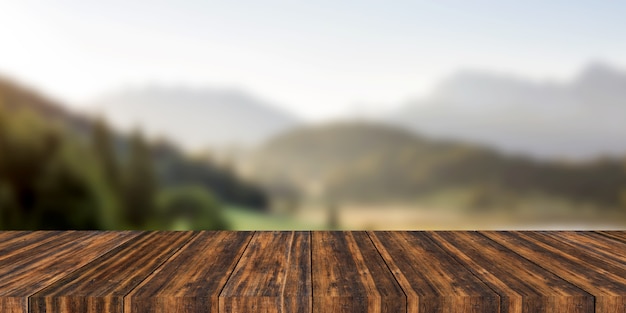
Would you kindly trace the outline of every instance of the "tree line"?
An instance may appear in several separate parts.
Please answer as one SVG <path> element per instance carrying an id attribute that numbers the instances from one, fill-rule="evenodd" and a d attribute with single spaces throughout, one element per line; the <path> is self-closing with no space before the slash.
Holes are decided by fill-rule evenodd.
<path id="1" fill-rule="evenodd" d="M 125 137 L 113 131 L 103 118 L 81 124 L 81 131 L 41 109 L 52 107 L 35 96 L 3 86 L 0 90 L 0 229 L 228 229 L 229 225 L 223 216 L 222 202 L 236 203 L 259 209 L 265 208 L 267 200 L 262 189 L 237 177 L 233 172 L 204 160 L 191 160 L 171 145 L 150 143 L 138 129 Z"/>

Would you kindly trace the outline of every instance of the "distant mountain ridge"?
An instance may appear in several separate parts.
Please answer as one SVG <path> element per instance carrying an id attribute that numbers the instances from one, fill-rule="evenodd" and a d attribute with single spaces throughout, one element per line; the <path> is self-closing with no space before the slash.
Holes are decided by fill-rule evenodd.
<path id="1" fill-rule="evenodd" d="M 196 149 L 200 148 L 236 145 L 248 146 L 256 144 L 299 123 L 296 118 L 273 107 L 269 104 L 237 90 L 203 88 L 199 89 L 164 87 L 150 87 L 129 89 L 104 96 L 94 101 L 97 111 L 103 114 L 115 125 L 122 128 L 131 128 L 139 125 L 149 134 L 169 137 L 187 148 Z"/>
<path id="2" fill-rule="evenodd" d="M 388 122 L 437 138 L 449 138 L 487 145 L 503 151 L 543 158 L 587 159 L 602 156 L 618 156 L 626 154 L 626 73 L 601 63 L 594 63 L 581 72 L 574 80 L 568 83 L 539 83 L 517 77 L 474 71 L 464 71 L 444 81 L 426 98 L 411 101 L 388 118 Z"/>
<path id="3" fill-rule="evenodd" d="M 587 201 L 609 207 L 619 206 L 622 188 L 626 185 L 626 173 L 622 160 L 608 160 L 571 164 L 552 161 L 539 161 L 524 157 L 507 156 L 485 147 L 458 141 L 432 140 L 392 126 L 368 122 L 339 122 L 298 128 L 277 136 L 260 147 L 248 162 L 249 174 L 268 187 L 278 189 L 284 186 L 296 187 L 306 195 L 314 199 L 321 194 L 330 199 L 361 202 L 378 201 L 413 201 L 421 195 L 432 195 L 442 191 L 459 190 L 505 205 L 506 198 L 522 198 L 541 193 L 545 195 L 578 201 Z M 483 206 L 483 199 L 472 205 Z"/>

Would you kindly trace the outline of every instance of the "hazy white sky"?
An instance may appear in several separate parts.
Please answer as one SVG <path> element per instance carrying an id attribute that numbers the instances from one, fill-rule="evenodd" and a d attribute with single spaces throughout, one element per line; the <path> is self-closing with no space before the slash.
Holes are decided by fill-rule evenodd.
<path id="1" fill-rule="evenodd" d="M 620 66 L 626 66 L 626 2 L 618 1 L 368 1 L 272 1 L 178 1 L 0 0 L 0 73 L 29 84 L 60 100 L 80 107 L 98 95 L 127 85 L 160 84 L 240 88 L 304 118 L 316 120 L 343 114 L 363 105 L 373 111 L 389 109 L 408 98 L 425 94 L 441 79 L 462 68 L 473 68 L 512 73 L 536 79 L 569 79 L 590 60 L 601 59 Z"/>

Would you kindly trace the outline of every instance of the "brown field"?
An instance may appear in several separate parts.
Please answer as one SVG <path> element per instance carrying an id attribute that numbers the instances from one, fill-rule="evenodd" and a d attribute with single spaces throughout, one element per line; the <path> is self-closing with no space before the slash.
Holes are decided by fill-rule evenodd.
<path id="1" fill-rule="evenodd" d="M 365 205 L 350 205 L 340 208 L 338 214 L 339 228 L 347 230 L 487 230 L 619 230 L 626 229 L 626 212 L 620 213 L 614 212 L 599 214 L 595 211 L 581 211 L 576 213 L 566 212 L 558 212 L 550 214 L 539 212 L 518 213 L 514 214 L 494 213 L 469 213 L 461 210 L 441 209 L 404 205 L 369 206 Z M 307 207 L 300 210 L 293 218 L 297 221 L 314 225 L 325 225 L 328 218 L 327 210 L 322 207 Z"/>

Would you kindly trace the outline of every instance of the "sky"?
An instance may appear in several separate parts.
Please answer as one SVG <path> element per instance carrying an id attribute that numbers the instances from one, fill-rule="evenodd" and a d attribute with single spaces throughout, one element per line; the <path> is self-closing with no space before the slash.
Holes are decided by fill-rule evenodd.
<path id="1" fill-rule="evenodd" d="M 510 73 L 536 80 L 570 80 L 590 61 L 603 60 L 620 67 L 626 67 L 626 1 L 462 1 L 325 1 L 246 1 L 138 0 L 134 1 L 50 0 L 0 0 L 0 74 L 17 80 L 78 108 L 85 108 L 100 95 L 129 86 L 159 85 L 222 88 L 238 88 L 306 120 L 323 120 L 364 110 L 373 114 L 392 110 L 409 99 L 426 95 L 443 79 L 462 69 L 477 69 L 501 73 Z"/>

